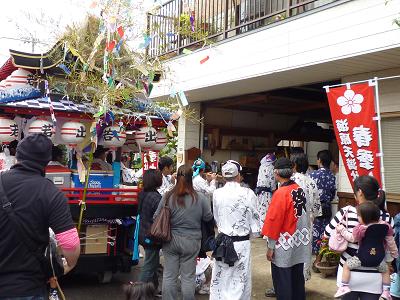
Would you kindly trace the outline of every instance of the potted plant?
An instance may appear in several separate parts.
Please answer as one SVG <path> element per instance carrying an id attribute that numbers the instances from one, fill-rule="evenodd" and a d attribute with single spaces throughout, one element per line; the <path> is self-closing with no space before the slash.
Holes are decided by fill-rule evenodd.
<path id="1" fill-rule="evenodd" d="M 340 253 L 335 252 L 329 249 L 328 240 L 329 239 L 322 239 L 320 242 L 321 246 L 319 251 L 319 255 L 322 259 L 320 262 L 316 263 L 316 267 L 321 273 L 323 277 L 334 276 L 336 273 L 340 258 Z"/>

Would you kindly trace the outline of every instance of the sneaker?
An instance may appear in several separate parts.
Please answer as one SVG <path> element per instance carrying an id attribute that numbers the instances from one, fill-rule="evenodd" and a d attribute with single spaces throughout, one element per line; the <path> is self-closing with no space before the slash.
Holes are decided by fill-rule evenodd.
<path id="1" fill-rule="evenodd" d="M 339 288 L 334 296 L 334 298 L 340 298 L 345 295 L 351 292 L 351 290 L 347 284 L 346 286 L 342 286 Z"/>
<path id="2" fill-rule="evenodd" d="M 272 297 L 270 298 L 276 297 L 276 294 L 274 288 L 270 288 L 268 289 L 267 289 L 265 293 L 265 297 Z"/>
<path id="3" fill-rule="evenodd" d="M 58 293 L 56 289 L 51 289 L 50 292 L 49 296 L 49 300 L 60 300 L 58 296 Z"/>
<path id="4" fill-rule="evenodd" d="M 392 298 L 390 294 L 389 290 L 384 290 L 379 299 L 382 300 L 392 300 Z"/>
<path id="5" fill-rule="evenodd" d="M 209 285 L 203 284 L 200 289 L 199 288 L 198 294 L 203 295 L 209 295 L 210 293 L 210 287 Z"/>

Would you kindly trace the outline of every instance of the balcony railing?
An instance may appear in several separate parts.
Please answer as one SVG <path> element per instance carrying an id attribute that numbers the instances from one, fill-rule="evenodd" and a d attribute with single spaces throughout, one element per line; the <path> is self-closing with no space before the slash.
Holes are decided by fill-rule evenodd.
<path id="1" fill-rule="evenodd" d="M 201 47 L 206 43 L 218 42 L 241 34 L 297 15 L 339 0 L 172 0 L 165 3 L 158 9 L 148 14 L 148 31 L 151 41 L 146 51 L 150 57 L 168 57 L 180 54 L 185 48 L 189 49 Z"/>

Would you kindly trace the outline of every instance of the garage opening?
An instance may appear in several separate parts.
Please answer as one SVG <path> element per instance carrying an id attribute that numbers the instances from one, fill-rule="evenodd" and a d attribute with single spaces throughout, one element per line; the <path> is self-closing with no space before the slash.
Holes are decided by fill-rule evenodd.
<path id="1" fill-rule="evenodd" d="M 318 151 L 328 149 L 332 152 L 334 161 L 338 164 L 339 154 L 334 134 L 327 97 L 323 86 L 340 83 L 340 81 L 330 81 L 298 86 L 258 93 L 202 102 L 201 111 L 204 118 L 202 132 L 202 150 L 205 161 L 220 168 L 221 163 L 231 159 L 239 161 L 244 168 L 244 180 L 251 188 L 255 188 L 261 158 L 269 152 L 275 152 L 279 155 L 289 156 L 292 151 L 298 151 L 301 147 L 307 155 L 311 166 L 316 164 L 316 156 Z"/>

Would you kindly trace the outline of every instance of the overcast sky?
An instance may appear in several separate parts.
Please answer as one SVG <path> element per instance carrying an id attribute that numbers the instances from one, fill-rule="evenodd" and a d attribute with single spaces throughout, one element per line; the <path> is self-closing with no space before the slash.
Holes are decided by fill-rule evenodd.
<path id="1" fill-rule="evenodd" d="M 47 51 L 63 31 L 66 25 L 83 20 L 88 13 L 99 13 L 90 7 L 94 0 L 13 0 L 11 1 L 2 1 L 0 13 L 0 67 L 9 58 L 9 49 L 11 49 L 28 52 L 32 52 L 32 45 L 31 41 L 32 37 L 40 41 L 35 46 L 35 52 L 39 53 Z M 150 0 L 142 0 L 144 3 L 144 9 L 150 8 L 154 1 Z M 30 39 L 26 42 L 11 39 Z"/>

